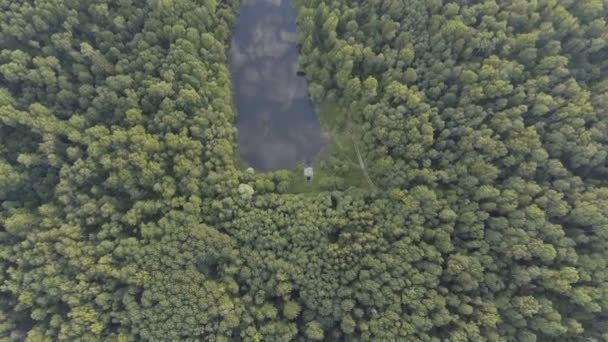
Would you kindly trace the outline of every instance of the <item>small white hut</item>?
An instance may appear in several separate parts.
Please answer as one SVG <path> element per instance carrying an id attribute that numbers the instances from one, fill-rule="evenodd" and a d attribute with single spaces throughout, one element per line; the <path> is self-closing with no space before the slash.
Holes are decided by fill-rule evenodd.
<path id="1" fill-rule="evenodd" d="M 313 169 L 312 167 L 306 167 L 304 170 L 304 176 L 306 179 L 306 180 L 310 182 L 312 179 L 314 174 Z"/>

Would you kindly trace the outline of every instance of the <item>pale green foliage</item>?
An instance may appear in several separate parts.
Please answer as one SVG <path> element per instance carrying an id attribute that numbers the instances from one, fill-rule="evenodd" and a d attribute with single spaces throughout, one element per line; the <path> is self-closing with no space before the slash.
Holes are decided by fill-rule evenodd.
<path id="1" fill-rule="evenodd" d="M 605 324 L 608 319 L 608 111 L 607 6 L 600 0 L 560 1 L 396 1 L 296 0 L 302 67 L 309 79 L 309 93 L 315 104 L 334 107 L 322 118 L 329 126 L 348 132 L 348 139 L 333 138 L 349 152 L 354 140 L 377 189 L 356 188 L 333 174 L 318 184 L 330 190 L 288 195 L 289 172 L 260 173 L 240 170 L 235 160 L 235 131 L 226 49 L 238 10 L 238 1 L 167 0 L 98 2 L 44 0 L 7 2 L 0 13 L 0 292 L 0 340 L 133 341 L 145 340 L 343 341 L 549 341 L 606 339 Z M 359 168 L 359 160 L 327 159 L 328 168 L 342 174 Z"/>

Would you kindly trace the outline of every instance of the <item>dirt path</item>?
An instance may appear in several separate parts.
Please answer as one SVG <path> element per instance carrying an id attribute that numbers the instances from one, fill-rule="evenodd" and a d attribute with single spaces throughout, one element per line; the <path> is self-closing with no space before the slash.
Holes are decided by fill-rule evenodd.
<path id="1" fill-rule="evenodd" d="M 356 142 L 355 141 L 352 134 L 349 134 L 356 152 L 359 164 L 359 166 L 364 174 L 366 179 L 370 186 L 372 190 L 376 190 L 377 188 L 376 186 L 369 175 L 366 167 Z"/>

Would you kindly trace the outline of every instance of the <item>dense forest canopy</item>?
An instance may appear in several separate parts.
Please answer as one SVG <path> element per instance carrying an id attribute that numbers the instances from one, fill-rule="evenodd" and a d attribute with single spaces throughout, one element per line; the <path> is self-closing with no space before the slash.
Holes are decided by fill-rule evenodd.
<path id="1" fill-rule="evenodd" d="M 300 66 L 308 77 L 310 94 L 315 104 L 336 103 L 348 113 L 337 120 L 355 136 L 377 189 L 348 188 L 340 191 L 299 194 L 289 192 L 289 172 L 251 173 L 240 169 L 235 161 L 236 133 L 226 49 L 241 4 L 235 0 L 48 0 L 22 1 L 0 0 L 0 337 L 7 341 L 102 340 L 325 341 L 571 341 L 608 339 L 608 2 L 601 0 L 295 0 L 301 49 Z"/>

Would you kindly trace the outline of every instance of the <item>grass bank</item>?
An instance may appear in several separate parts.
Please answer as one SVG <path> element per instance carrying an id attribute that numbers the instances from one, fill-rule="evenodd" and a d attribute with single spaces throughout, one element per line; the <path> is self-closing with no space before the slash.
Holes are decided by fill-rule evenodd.
<path id="1" fill-rule="evenodd" d="M 290 184 L 288 192 L 293 193 L 305 193 L 336 190 L 344 190 L 353 187 L 373 189 L 373 183 L 367 179 L 360 162 L 356 147 L 353 142 L 353 133 L 348 123 L 349 115 L 346 108 L 334 102 L 325 102 L 316 108 L 323 133 L 328 139 L 327 145 L 312 165 L 315 173 L 311 182 L 307 181 L 303 175 L 304 165 L 300 165 L 292 171 Z"/>

